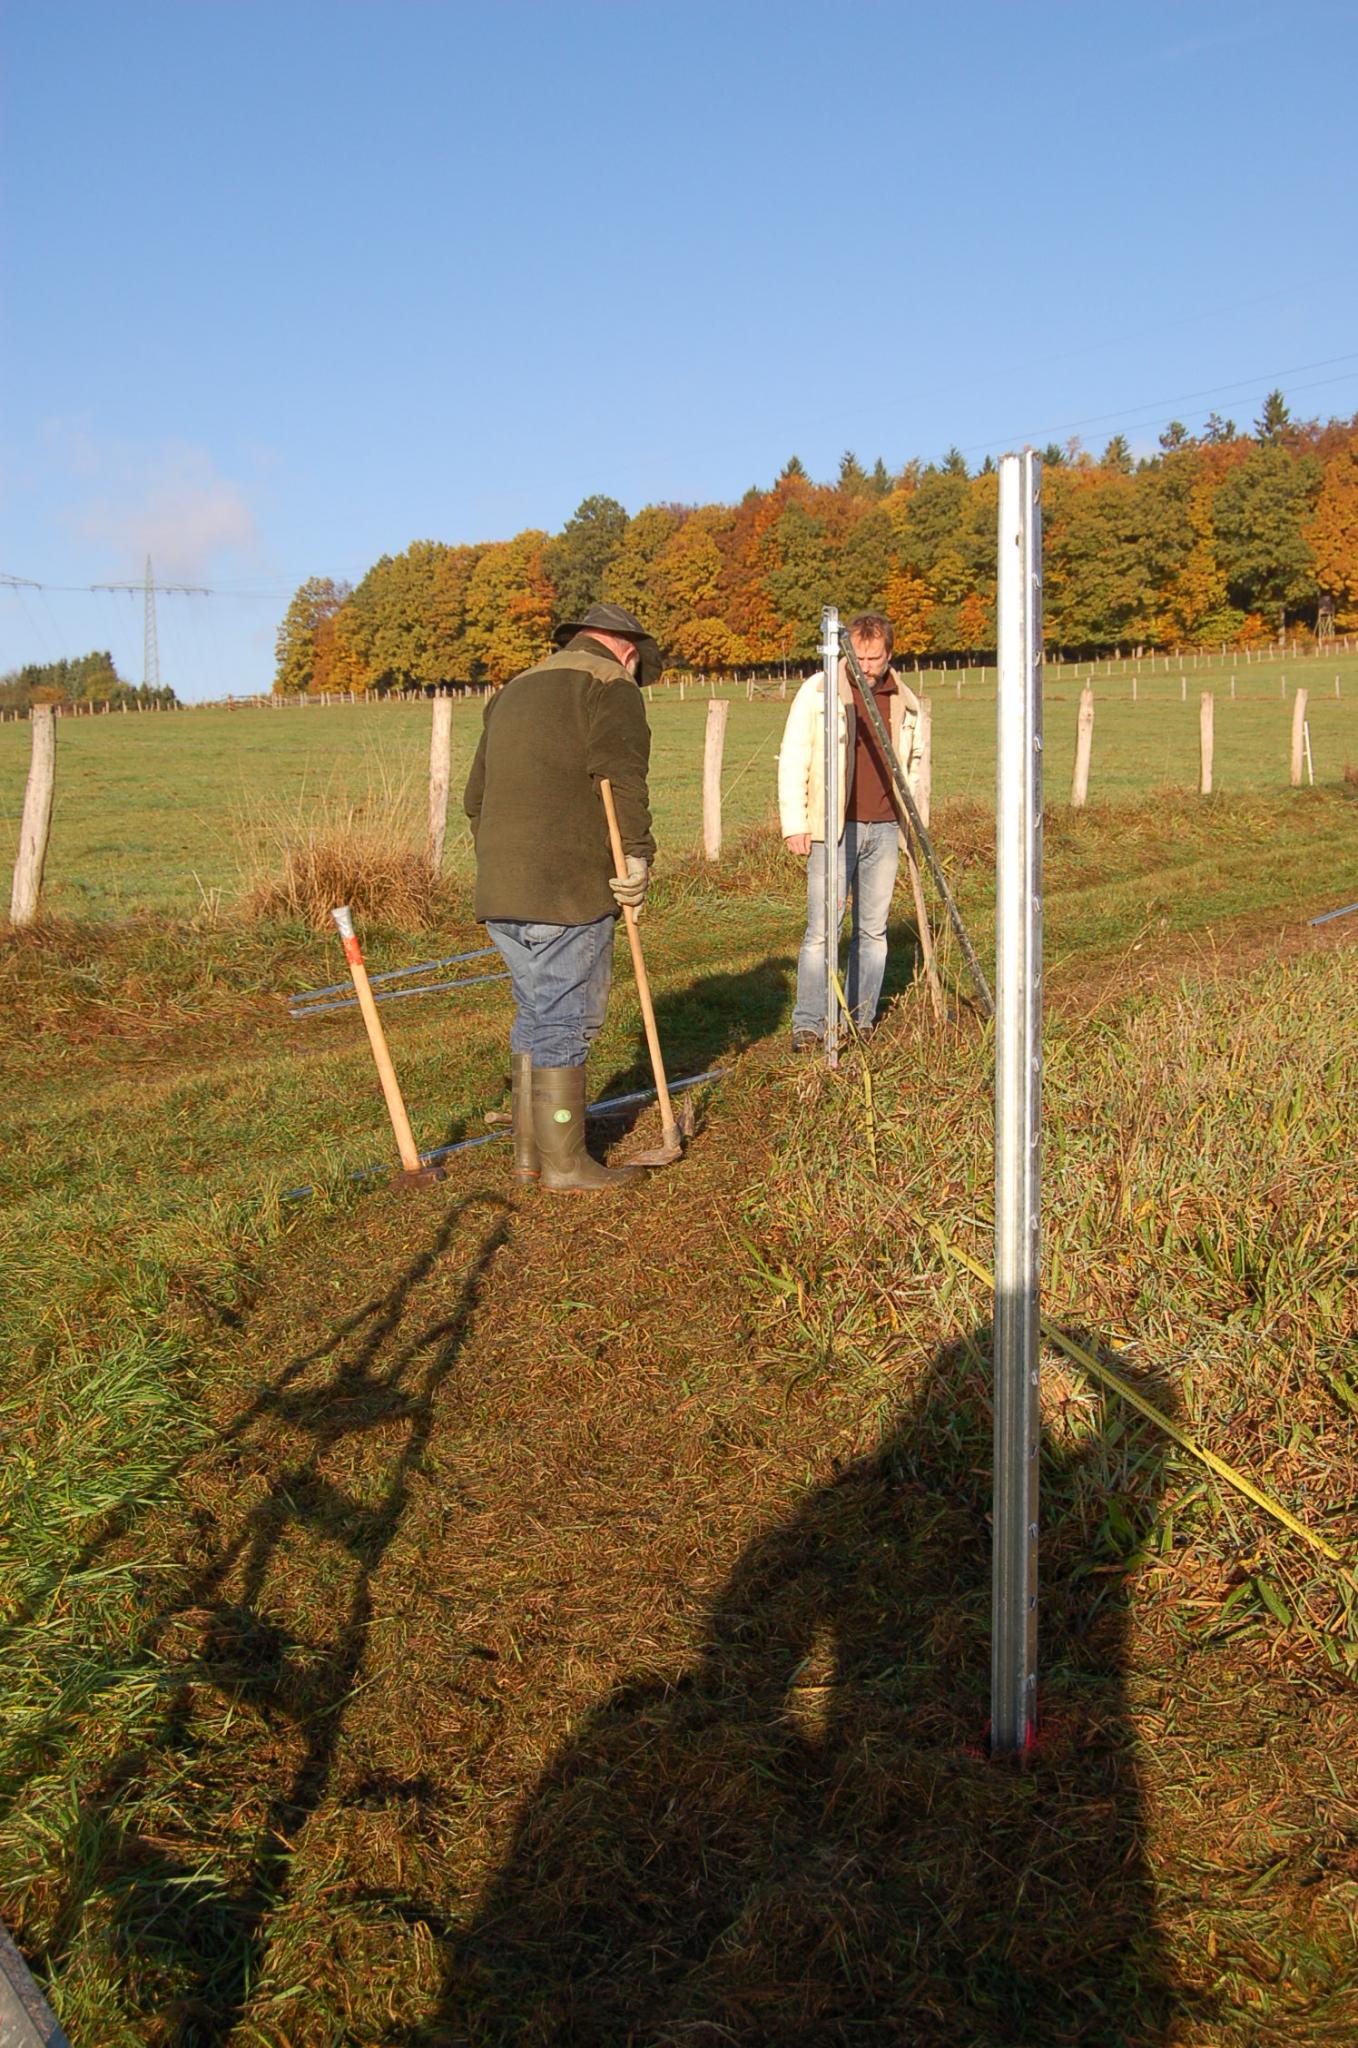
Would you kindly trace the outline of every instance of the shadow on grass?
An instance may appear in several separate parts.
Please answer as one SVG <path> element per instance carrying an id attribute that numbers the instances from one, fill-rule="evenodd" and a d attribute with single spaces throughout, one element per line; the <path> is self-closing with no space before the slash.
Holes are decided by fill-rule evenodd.
<path id="1" fill-rule="evenodd" d="M 1175 1997 L 1155 1930 L 1124 1678 L 1129 1545 L 1161 1486 L 1161 1443 L 1122 1410 L 1064 1433 L 1043 1468 L 1042 1733 L 1026 1763 L 988 1761 L 985 1750 L 989 1681 L 989 1332 L 946 1348 L 875 1453 L 854 1463 L 743 1552 L 715 1606 L 701 1658 L 677 1680 L 639 1675 L 600 1704 L 540 1779 L 475 1920 L 451 1946 L 441 2003 L 406 2048 L 535 2044 L 899 2042 L 965 2048 L 1027 2048 L 1073 2042 L 1118 2048 L 1164 2043 Z"/>
<path id="2" fill-rule="evenodd" d="M 322 1346 L 287 1362 L 208 1454 L 225 1501 L 208 1519 L 227 1525 L 177 1601 L 158 1616 L 145 1645 L 161 1671 L 170 1702 L 157 1729 L 114 1758 L 83 1804 L 82 1849 L 40 1968 L 56 1975 L 89 1915 L 108 1921 L 111 1949 L 121 1956 L 137 2012 L 155 2015 L 156 2038 L 183 2048 L 221 2048 L 243 2016 L 267 1945 L 267 1918 L 287 1898 L 295 1840 L 326 1796 L 350 1700 L 359 1687 L 373 1617 L 372 1582 L 399 1530 L 434 1427 L 438 1392 L 455 1370 L 490 1267 L 509 1237 L 514 1208 L 498 1196 L 479 1193 L 453 1206 L 395 1283 L 341 1322 Z M 473 1238 L 447 1310 L 421 1321 L 413 1296 L 450 1254 L 460 1231 Z"/>
<path id="3" fill-rule="evenodd" d="M 773 956 L 744 971 L 706 975 L 681 988 L 668 990 L 655 996 L 656 1024 L 667 1076 L 670 1080 L 705 1071 L 735 1053 L 773 1034 L 786 1019 L 795 962 L 785 956 Z M 635 1054 L 629 1063 L 616 1066 L 598 1086 L 591 1085 L 591 1100 L 651 1087 L 652 1075 L 645 1037 L 640 1031 Z M 631 971 L 618 961 L 618 972 L 624 977 Z"/>

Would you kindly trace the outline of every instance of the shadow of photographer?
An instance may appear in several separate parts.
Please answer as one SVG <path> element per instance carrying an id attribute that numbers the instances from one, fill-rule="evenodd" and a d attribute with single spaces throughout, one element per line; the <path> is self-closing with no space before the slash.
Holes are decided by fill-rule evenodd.
<path id="1" fill-rule="evenodd" d="M 1175 1997 L 1155 1926 L 1135 1746 L 1125 1695 L 1127 1530 L 1153 1513 L 1164 1465 L 1160 1439 L 1124 1410 L 1081 1397 L 1048 1436 L 1043 1472 L 1041 1737 L 1022 1763 L 987 1759 L 990 1617 L 990 1338 L 988 1330 L 944 1348 L 876 1451 L 848 1466 L 744 1550 L 714 1606 L 701 1656 L 680 1678 L 639 1675 L 594 1709 L 533 1790 L 501 1869 L 451 1951 L 440 2005 L 408 2044 L 532 2044 L 904 2042 L 962 2048 L 1043 2048 L 1058 2041 L 1143 2048 L 1164 2042 Z"/>

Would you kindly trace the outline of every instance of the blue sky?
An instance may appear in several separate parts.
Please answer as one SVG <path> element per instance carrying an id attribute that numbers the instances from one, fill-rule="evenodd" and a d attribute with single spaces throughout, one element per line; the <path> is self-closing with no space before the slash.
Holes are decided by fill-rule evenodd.
<path id="1" fill-rule="evenodd" d="M 401 0 L 10 1 L 3 17 L 3 482 L 0 569 L 53 587 L 0 594 L 0 668 L 108 646 L 130 680 L 142 677 L 141 599 L 64 588 L 139 577 L 149 549 L 159 579 L 208 585 L 217 595 L 159 601 L 161 672 L 188 699 L 267 688 L 286 596 L 309 574 L 351 578 L 417 537 L 466 542 L 561 525 L 584 496 L 604 491 L 625 503 L 728 501 L 773 479 L 791 452 L 829 479 L 846 447 L 893 466 L 959 445 L 971 458 L 1078 433 L 1096 450 L 1117 430 L 1147 449 L 1170 416 L 1197 427 L 1212 409 L 1247 424 L 1276 382 L 1299 415 L 1358 412 L 1358 293 L 1349 256 L 1358 190 L 1349 103 L 1358 66 L 1358 9 L 1347 1 L 1280 8 L 1247 0 L 921 5 L 510 0 L 494 7 Z"/>

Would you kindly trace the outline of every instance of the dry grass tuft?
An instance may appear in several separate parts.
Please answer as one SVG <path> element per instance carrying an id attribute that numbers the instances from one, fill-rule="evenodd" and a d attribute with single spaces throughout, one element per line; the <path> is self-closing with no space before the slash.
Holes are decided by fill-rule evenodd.
<path id="1" fill-rule="evenodd" d="M 440 878 L 432 870 L 420 841 L 419 817 L 409 784 L 379 774 L 378 783 L 359 799 L 326 798 L 247 819 L 242 838 L 251 853 L 241 911 L 251 920 L 297 920 L 318 931 L 330 931 L 332 909 L 347 904 L 357 916 L 414 931 L 430 928 L 445 908 Z"/>

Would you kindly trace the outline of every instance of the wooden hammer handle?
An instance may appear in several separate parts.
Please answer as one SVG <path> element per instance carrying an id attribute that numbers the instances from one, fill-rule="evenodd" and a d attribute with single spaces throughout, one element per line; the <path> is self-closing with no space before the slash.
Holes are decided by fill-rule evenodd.
<path id="1" fill-rule="evenodd" d="M 623 905 L 623 915 L 627 930 L 638 994 L 662 1119 L 663 1138 L 666 1145 L 680 1143 L 667 1085 L 649 982 L 642 952 L 635 910 L 631 905 Z M 599 786 L 608 826 L 610 842 L 617 878 L 624 882 L 628 879 L 627 865 L 609 779 L 601 776 Z"/>

